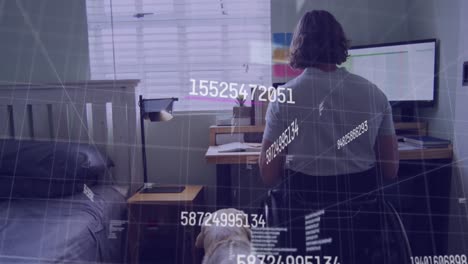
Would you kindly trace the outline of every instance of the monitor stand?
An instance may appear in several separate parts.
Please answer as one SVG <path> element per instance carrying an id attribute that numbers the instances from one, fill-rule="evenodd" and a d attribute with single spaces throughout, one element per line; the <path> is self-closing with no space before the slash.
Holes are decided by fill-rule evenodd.
<path id="1" fill-rule="evenodd" d="M 414 122 L 415 120 L 415 111 L 414 106 L 404 106 L 406 107 L 401 107 L 400 117 L 402 122 Z"/>

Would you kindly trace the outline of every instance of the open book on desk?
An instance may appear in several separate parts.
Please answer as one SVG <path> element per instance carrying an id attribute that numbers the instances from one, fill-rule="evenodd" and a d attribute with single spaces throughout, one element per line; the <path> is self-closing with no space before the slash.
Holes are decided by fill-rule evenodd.
<path id="1" fill-rule="evenodd" d="M 232 142 L 234 143 L 230 143 L 217 146 L 218 150 L 219 153 L 238 152 L 260 152 L 261 150 L 261 143 L 252 143 Z"/>
<path id="2" fill-rule="evenodd" d="M 399 151 L 410 150 L 420 150 L 424 148 L 420 146 L 414 146 L 416 145 L 409 144 L 405 142 L 398 142 L 398 149 Z"/>

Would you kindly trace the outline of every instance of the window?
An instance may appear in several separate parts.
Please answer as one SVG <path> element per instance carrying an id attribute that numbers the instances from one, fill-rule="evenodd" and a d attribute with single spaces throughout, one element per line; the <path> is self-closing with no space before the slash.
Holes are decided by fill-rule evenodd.
<path id="1" fill-rule="evenodd" d="M 175 110 L 209 110 L 230 109 L 234 105 L 226 102 L 188 99 L 192 83 L 189 79 L 232 82 L 243 84 L 255 84 L 268 85 L 271 80 L 271 59 L 270 0 L 98 0 L 87 0 L 87 5 L 91 74 L 91 79 L 140 79 L 139 92 L 148 98 L 177 97 L 181 100 L 175 104 Z"/>

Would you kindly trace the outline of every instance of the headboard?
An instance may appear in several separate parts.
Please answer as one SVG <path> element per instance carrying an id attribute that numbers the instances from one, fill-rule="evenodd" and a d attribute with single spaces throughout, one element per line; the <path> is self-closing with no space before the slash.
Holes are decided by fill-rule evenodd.
<path id="1" fill-rule="evenodd" d="M 113 177 L 118 184 L 134 187 L 142 184 L 141 148 L 138 126 L 139 119 L 137 101 L 135 90 L 140 80 L 107 80 L 105 81 L 89 81 L 58 84 L 16 84 L 0 83 L 0 138 L 28 139 L 39 140 L 87 143 L 95 146 L 106 152 L 116 165 L 112 170 Z"/>

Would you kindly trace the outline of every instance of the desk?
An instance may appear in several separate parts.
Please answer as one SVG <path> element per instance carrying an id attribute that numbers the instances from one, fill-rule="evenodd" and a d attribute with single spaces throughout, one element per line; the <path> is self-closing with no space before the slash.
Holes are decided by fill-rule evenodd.
<path id="1" fill-rule="evenodd" d="M 453 153 L 452 144 L 446 148 L 405 148 L 403 144 L 399 144 L 400 169 L 399 178 L 401 182 L 388 189 L 386 197 L 401 209 L 403 221 L 406 227 L 414 255 L 442 255 L 447 254 L 447 241 L 449 205 L 448 201 L 450 200 L 451 164 Z M 264 127 L 259 126 L 221 127 L 213 125 L 210 129 L 210 145 L 205 156 L 207 163 L 216 164 L 217 174 L 217 202 L 218 208 L 232 206 L 231 164 L 257 164 L 261 152 L 243 152 L 219 153 L 216 144 L 216 134 L 237 133 L 255 133 L 262 132 Z M 398 135 L 427 135 L 427 123 L 421 122 L 413 123 L 395 123 L 395 128 Z"/>
<path id="2" fill-rule="evenodd" d="M 206 161 L 211 164 L 216 164 L 217 177 L 217 181 L 216 185 L 217 189 L 217 199 L 218 207 L 223 208 L 221 207 L 231 206 L 231 164 L 257 164 L 260 156 L 260 152 L 246 152 L 218 153 L 218 146 L 210 146 L 205 155 Z M 399 150 L 400 161 L 411 161 L 439 159 L 452 159 L 453 151 L 451 144 L 448 148 L 424 148 L 408 150 Z"/>
<path id="3" fill-rule="evenodd" d="M 205 157 L 207 162 L 213 164 L 257 164 L 259 158 L 260 152 L 228 152 L 218 153 L 218 146 L 210 146 L 206 152 Z M 419 160 L 442 159 L 451 159 L 453 154 L 453 149 L 451 144 L 448 148 L 425 148 L 406 150 L 399 150 L 399 156 L 400 160 Z"/>
<path id="4" fill-rule="evenodd" d="M 217 178 L 217 203 L 219 208 L 232 205 L 231 198 L 231 164 L 257 164 L 259 158 L 260 152 L 245 152 L 219 153 L 216 144 L 216 134 L 252 133 L 256 133 L 263 132 L 265 126 L 210 126 L 210 145 L 205 155 L 206 161 L 211 164 L 216 164 Z M 452 159 L 453 149 L 451 145 L 446 148 L 433 148 L 429 149 L 425 148 L 406 150 L 399 150 L 400 161 L 440 160 L 448 160 Z M 423 122 L 400 123 L 396 121 L 395 128 L 398 134 L 412 134 L 427 135 L 427 123 Z"/>

